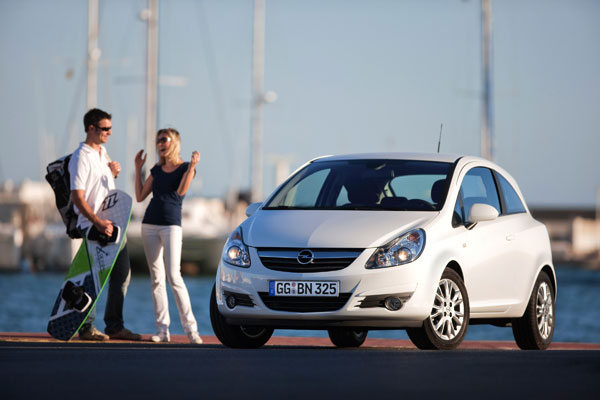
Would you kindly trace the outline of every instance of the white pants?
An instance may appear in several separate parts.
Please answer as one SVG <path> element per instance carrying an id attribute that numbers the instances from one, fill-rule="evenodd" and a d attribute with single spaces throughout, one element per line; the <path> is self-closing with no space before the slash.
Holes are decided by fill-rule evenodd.
<path id="1" fill-rule="evenodd" d="M 189 294 L 181 274 L 182 227 L 176 225 L 166 226 L 147 224 L 142 224 L 142 236 L 145 253 L 151 276 L 156 332 L 168 332 L 170 321 L 165 276 L 166 275 L 175 298 L 182 326 L 186 333 L 197 332 L 197 323 L 192 312 Z"/>

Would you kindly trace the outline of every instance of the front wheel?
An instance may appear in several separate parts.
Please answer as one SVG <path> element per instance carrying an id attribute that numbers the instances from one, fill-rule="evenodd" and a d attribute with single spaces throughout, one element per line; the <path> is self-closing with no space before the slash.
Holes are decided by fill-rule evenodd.
<path id="1" fill-rule="evenodd" d="M 264 345 L 271 337 L 273 333 L 273 329 L 259 327 L 232 325 L 228 324 L 223 316 L 219 312 L 216 300 L 216 284 L 212 290 L 210 300 L 210 318 L 212 327 L 215 334 L 219 341 L 226 346 L 234 348 L 258 348 Z"/>
<path id="2" fill-rule="evenodd" d="M 414 345 L 420 349 L 427 350 L 449 350 L 457 348 L 465 337 L 469 321 L 470 310 L 467 292 L 461 277 L 454 270 L 446 269 L 442 275 L 437 288 L 433 306 L 430 315 L 419 328 L 407 328 L 407 333 Z"/>
<path id="3" fill-rule="evenodd" d="M 363 344 L 366 339 L 368 332 L 367 330 L 346 328 L 330 328 L 328 332 L 330 339 L 333 344 L 338 347 L 359 347 Z"/>
<path id="4" fill-rule="evenodd" d="M 514 337 L 517 344 L 522 350 L 544 350 L 549 346 L 553 338 L 555 319 L 555 301 L 554 292 L 550 278 L 544 271 L 538 277 L 530 298 L 524 315 L 520 318 L 513 320 L 512 327 Z"/>

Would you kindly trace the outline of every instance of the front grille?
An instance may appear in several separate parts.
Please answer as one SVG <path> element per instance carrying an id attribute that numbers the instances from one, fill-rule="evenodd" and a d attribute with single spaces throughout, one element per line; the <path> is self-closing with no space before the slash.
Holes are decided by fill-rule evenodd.
<path id="1" fill-rule="evenodd" d="M 306 273 L 317 272 L 324 272 L 340 270 L 348 266 L 364 251 L 360 249 L 310 249 L 314 256 L 313 260 L 307 264 L 301 264 L 298 260 L 298 255 L 303 249 L 275 248 L 258 248 L 257 250 L 262 264 L 268 269 L 286 272 Z"/>
<path id="2" fill-rule="evenodd" d="M 285 296 L 271 296 L 266 292 L 259 292 L 260 298 L 269 309 L 278 311 L 297 312 L 317 312 L 336 311 L 343 307 L 347 302 L 351 295 L 351 293 L 342 293 L 337 297 L 323 297 L 309 296 L 305 297 Z"/>

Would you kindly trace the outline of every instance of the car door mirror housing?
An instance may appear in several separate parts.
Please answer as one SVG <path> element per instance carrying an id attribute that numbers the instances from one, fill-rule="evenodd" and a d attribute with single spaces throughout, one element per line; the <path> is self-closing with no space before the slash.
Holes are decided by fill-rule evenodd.
<path id="1" fill-rule="evenodd" d="M 260 202 L 254 202 L 256 203 L 251 203 L 246 209 L 245 213 L 247 217 L 249 217 L 251 216 L 261 207 L 262 203 Z"/>
<path id="2" fill-rule="evenodd" d="M 473 225 L 479 223 L 479 222 L 495 220 L 499 214 L 497 209 L 490 205 L 482 203 L 477 203 L 472 205 L 469 211 L 468 223 Z"/>

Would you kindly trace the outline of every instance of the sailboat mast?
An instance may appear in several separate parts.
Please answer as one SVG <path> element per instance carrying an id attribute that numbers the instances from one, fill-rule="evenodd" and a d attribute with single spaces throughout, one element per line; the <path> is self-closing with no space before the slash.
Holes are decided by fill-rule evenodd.
<path id="1" fill-rule="evenodd" d="M 98 46 L 98 9 L 99 11 L 98 0 L 88 0 L 88 46 L 87 69 L 87 93 L 86 104 L 87 110 L 97 107 L 97 67 L 101 52 Z"/>
<path id="2" fill-rule="evenodd" d="M 492 9 L 491 0 L 482 0 L 481 5 L 481 23 L 482 45 L 482 59 L 483 91 L 482 98 L 483 102 L 481 124 L 481 156 L 492 161 L 495 161 L 495 152 L 493 124 L 492 83 L 492 51 L 491 47 L 492 27 Z"/>
<path id="3" fill-rule="evenodd" d="M 152 165 L 156 162 L 155 137 L 157 121 L 158 87 L 158 22 L 159 0 L 148 0 L 148 9 L 144 10 L 142 17 L 147 20 L 147 61 L 146 84 L 146 99 L 145 122 L 146 147 L 147 159 L 146 165 Z"/>
<path id="4" fill-rule="evenodd" d="M 252 83 L 252 123 L 251 152 L 251 201 L 256 202 L 261 200 L 263 195 L 263 150 L 262 144 L 263 136 L 263 116 L 264 94 L 264 56 L 265 4 L 265 0 L 254 0 L 253 46 Z"/>

